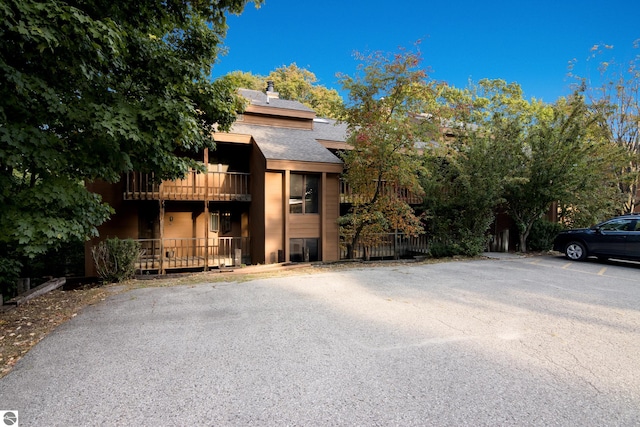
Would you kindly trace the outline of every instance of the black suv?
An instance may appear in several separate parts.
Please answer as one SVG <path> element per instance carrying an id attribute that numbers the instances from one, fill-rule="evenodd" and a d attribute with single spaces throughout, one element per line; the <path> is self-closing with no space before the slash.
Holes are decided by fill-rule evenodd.
<path id="1" fill-rule="evenodd" d="M 559 233 L 555 238 L 553 249 L 564 253 L 568 259 L 579 261 L 585 259 L 589 256 L 595 256 L 602 260 L 610 258 L 633 260 L 640 260 L 640 215 L 623 215 L 598 224 L 590 228 L 566 230 Z"/>

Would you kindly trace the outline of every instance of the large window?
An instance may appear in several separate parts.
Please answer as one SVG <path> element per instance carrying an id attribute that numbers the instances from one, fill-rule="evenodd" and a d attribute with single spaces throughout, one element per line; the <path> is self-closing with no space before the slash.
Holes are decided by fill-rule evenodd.
<path id="1" fill-rule="evenodd" d="M 319 187 L 319 177 L 315 175 L 291 174 L 290 179 L 290 200 L 289 198 L 290 213 L 297 214 L 301 214 L 318 213 Z"/>
<path id="2" fill-rule="evenodd" d="M 304 262 L 317 261 L 319 260 L 318 249 L 318 238 L 295 238 L 290 240 L 290 262 Z"/>
<path id="3" fill-rule="evenodd" d="M 634 219 L 617 218 L 619 219 L 614 219 L 609 221 L 605 223 L 600 226 L 600 230 L 605 231 L 624 231 L 635 230 L 635 224 L 633 228 L 632 225 L 635 221 Z"/>

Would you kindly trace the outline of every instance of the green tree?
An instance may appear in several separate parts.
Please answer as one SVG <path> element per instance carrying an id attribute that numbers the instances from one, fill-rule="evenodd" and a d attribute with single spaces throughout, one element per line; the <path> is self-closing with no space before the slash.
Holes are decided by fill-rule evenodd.
<path id="1" fill-rule="evenodd" d="M 422 195 L 422 190 L 418 178 L 422 165 L 415 143 L 428 140 L 434 129 L 432 122 L 423 113 L 430 111 L 435 101 L 433 83 L 429 81 L 426 72 L 419 67 L 422 59 L 419 52 L 402 51 L 394 56 L 378 52 L 367 56 L 359 56 L 362 62 L 357 77 L 341 75 L 340 79 L 344 88 L 349 94 L 349 102 L 344 108 L 341 118 L 348 126 L 349 136 L 347 141 L 353 148 L 343 154 L 346 172 L 344 178 L 356 196 L 348 214 L 340 218 L 343 233 L 350 238 L 348 245 L 348 257 L 354 257 L 353 249 L 362 241 L 368 242 L 380 233 L 398 230 L 410 235 L 415 235 L 423 231 L 420 221 L 413 210 L 401 196 L 398 189 L 406 189 L 415 194 Z"/>
<path id="2" fill-rule="evenodd" d="M 597 120 L 587 107 L 581 94 L 576 93 L 567 100 L 561 99 L 551 106 L 539 106 L 535 110 L 535 120 L 531 122 L 521 122 L 514 124 L 519 130 L 519 138 L 515 139 L 516 144 L 510 151 L 512 155 L 509 162 L 512 172 L 505 185 L 505 196 L 507 212 L 515 221 L 519 231 L 520 250 L 524 252 L 528 249 L 526 243 L 533 224 L 547 212 L 551 204 L 557 201 L 577 209 L 580 201 L 590 198 L 589 207 L 606 206 L 612 195 L 613 181 L 609 179 L 615 164 L 610 163 L 616 154 L 610 150 L 611 145 L 599 138 L 598 132 L 591 132 Z"/>
<path id="3" fill-rule="evenodd" d="M 421 180 L 425 190 L 424 207 L 427 217 L 426 222 L 431 239 L 430 246 L 433 255 L 477 255 L 485 249 L 488 238 L 488 232 L 500 205 L 504 202 L 504 188 L 511 171 L 507 163 L 511 155 L 508 148 L 518 137 L 518 129 L 506 123 L 528 120 L 525 114 L 528 103 L 522 99 L 520 87 L 516 84 L 508 84 L 501 80 L 485 80 L 462 90 L 442 83 L 437 90 L 440 107 L 438 111 L 441 130 L 438 144 L 425 151 L 425 161 L 430 173 Z"/>
<path id="4" fill-rule="evenodd" d="M 550 105 L 523 98 L 521 88 L 515 83 L 486 79 L 463 90 L 445 86 L 439 92 L 441 122 L 448 137 L 440 139 L 439 146 L 425 152 L 431 174 L 423 180 L 426 194 L 425 208 L 429 215 L 428 225 L 435 241 L 450 247 L 444 252 L 472 254 L 471 248 L 478 251 L 498 206 L 505 208 L 519 228 L 520 251 L 527 251 L 526 242 L 532 227 L 548 210 L 553 202 L 559 202 L 562 221 L 567 225 L 580 225 L 607 215 L 617 201 L 614 174 L 619 167 L 621 159 L 620 151 L 608 144 L 598 123 L 598 115 L 589 109 L 579 93 Z"/>
<path id="5" fill-rule="evenodd" d="M 585 88 L 590 107 L 597 112 L 597 116 L 608 140 L 624 150 L 627 156 L 626 162 L 622 164 L 617 172 L 617 183 L 620 193 L 625 197 L 619 208 L 620 213 L 635 212 L 639 203 L 638 192 L 640 184 L 640 55 L 636 56 L 627 62 L 620 62 L 610 55 L 614 50 L 612 46 L 604 45 L 596 45 L 592 47 L 590 61 L 599 60 L 597 77 L 592 78 L 570 75 L 578 80 L 580 86 Z M 640 39 L 635 42 L 634 48 L 640 47 Z"/>
<path id="6" fill-rule="evenodd" d="M 335 89 L 331 89 L 319 84 L 315 74 L 293 63 L 288 66 L 282 66 L 270 72 L 267 76 L 255 75 L 249 72 L 235 71 L 224 76 L 220 79 L 227 82 L 233 87 L 265 91 L 268 81 L 272 81 L 281 99 L 298 101 L 315 111 L 318 117 L 335 118 L 342 106 L 343 100 Z"/>
<path id="7" fill-rule="evenodd" d="M 426 214 L 426 224 L 427 232 L 430 236 L 430 246 L 433 255 L 461 255 L 476 256 L 486 249 L 487 232 L 495 218 L 497 208 L 502 200 L 504 184 L 504 174 L 496 160 L 496 155 L 501 148 L 494 139 L 470 127 L 464 132 L 456 132 L 451 141 L 443 141 L 441 145 L 425 151 L 424 157 L 426 168 L 430 173 L 422 177 L 422 184 L 425 194 L 423 208 Z"/>
<path id="8" fill-rule="evenodd" d="M 303 68 L 299 68 L 294 62 L 288 66 L 282 66 L 273 71 L 267 76 L 267 80 L 273 81 L 276 90 L 283 99 L 296 100 L 313 109 L 319 117 L 324 117 L 335 118 L 336 114 L 343 102 L 341 97 L 335 89 L 330 89 L 322 85 L 317 84 L 317 78 L 315 74 Z"/>
<path id="9" fill-rule="evenodd" d="M 248 0 L 177 2 L 140 1 L 136 2 L 118 1 L 5 0 L 0 5 L 0 80 L 0 264 L 0 272 L 7 283 L 18 271 L 21 261 L 58 247 L 65 242 L 95 235 L 97 226 L 109 216 L 111 210 L 97 196 L 86 191 L 83 182 L 99 179 L 116 182 L 123 173 L 134 170 L 155 173 L 160 180 L 181 177 L 189 167 L 199 167 L 187 153 L 214 147 L 211 135 L 215 125 L 224 130 L 233 122 L 239 103 L 234 97 L 231 86 L 223 82 L 210 82 L 209 75 L 226 29 L 225 13 L 241 13 Z"/>
<path id="10" fill-rule="evenodd" d="M 265 77 L 259 75 L 255 75 L 250 72 L 234 71 L 220 78 L 222 80 L 226 80 L 229 85 L 236 89 L 240 88 L 247 89 L 255 90 L 264 91 L 267 85 Z"/>

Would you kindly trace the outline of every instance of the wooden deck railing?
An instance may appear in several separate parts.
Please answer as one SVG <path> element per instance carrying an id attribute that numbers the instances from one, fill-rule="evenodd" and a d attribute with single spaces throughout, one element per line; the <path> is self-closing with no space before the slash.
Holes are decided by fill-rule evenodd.
<path id="1" fill-rule="evenodd" d="M 383 194 L 387 195 L 394 192 L 398 198 L 412 205 L 417 205 L 422 203 L 422 197 L 416 195 L 407 189 L 402 187 L 398 187 L 387 183 L 383 183 Z M 340 203 L 362 203 L 368 201 L 363 195 L 354 193 L 350 185 L 345 180 L 340 180 Z M 371 184 L 373 195 L 373 187 L 375 183 L 373 180 Z"/>
<path id="2" fill-rule="evenodd" d="M 124 200 L 199 200 L 222 201 L 251 201 L 249 173 L 229 172 L 216 172 L 200 173 L 192 169 L 184 179 L 169 181 L 156 182 L 152 174 L 133 172 L 126 175 L 124 196 Z"/>
<path id="3" fill-rule="evenodd" d="M 162 273 L 167 270 L 182 269 L 206 269 L 220 267 L 238 266 L 251 263 L 250 248 L 250 237 L 224 237 L 216 239 L 210 238 L 207 246 L 205 238 L 186 238 L 176 239 L 172 238 L 158 239 L 141 239 L 137 241 L 141 244 L 142 254 L 138 262 L 138 269 L 140 273 L 155 271 Z"/>
<path id="4" fill-rule="evenodd" d="M 409 236 L 399 233 L 388 233 L 386 234 L 380 234 L 375 237 L 375 243 L 367 244 L 360 243 L 354 249 L 354 259 L 393 259 L 408 258 L 418 256 L 424 256 L 428 255 L 429 243 L 427 235 Z M 350 242 L 350 237 L 342 237 L 340 248 L 340 259 L 347 259 L 347 243 Z"/>

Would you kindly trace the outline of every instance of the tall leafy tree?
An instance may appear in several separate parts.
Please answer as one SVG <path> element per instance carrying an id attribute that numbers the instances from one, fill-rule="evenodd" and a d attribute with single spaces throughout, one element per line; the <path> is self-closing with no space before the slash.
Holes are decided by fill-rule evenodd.
<path id="1" fill-rule="evenodd" d="M 592 209 L 599 205 L 608 205 L 607 201 L 615 198 L 614 190 L 612 175 L 615 165 L 615 151 L 610 151 L 611 145 L 599 138 L 598 132 L 591 132 L 597 120 L 588 109 L 581 94 L 576 93 L 567 100 L 561 99 L 552 106 L 541 106 L 535 110 L 535 120 L 520 128 L 519 135 L 508 163 L 512 171 L 505 185 L 506 210 L 518 226 L 521 252 L 527 251 L 527 239 L 533 224 L 547 212 L 551 203 L 558 201 L 577 210 L 581 201 L 588 197 L 592 200 L 588 206 Z"/>
<path id="2" fill-rule="evenodd" d="M 318 84 L 318 80 L 314 73 L 308 70 L 298 67 L 294 62 L 288 66 L 283 66 L 274 70 L 267 76 L 267 80 L 273 81 L 276 90 L 282 98 L 286 99 L 297 100 L 301 102 L 314 110 L 318 116 L 325 117 L 334 118 L 342 104 L 343 100 L 335 89 L 330 89 L 325 86 Z"/>
<path id="3" fill-rule="evenodd" d="M 313 72 L 299 67 L 294 63 L 274 69 L 266 76 L 256 75 L 249 72 L 235 71 L 223 76 L 221 80 L 226 81 L 234 87 L 258 90 L 265 90 L 268 81 L 272 81 L 281 99 L 298 101 L 314 110 L 318 117 L 335 118 L 344 102 L 338 92 L 318 83 L 318 79 Z"/>
<path id="4" fill-rule="evenodd" d="M 134 170 L 155 173 L 160 180 L 179 177 L 190 167 L 198 167 L 187 153 L 213 146 L 211 135 L 215 125 L 222 129 L 228 128 L 234 119 L 237 106 L 231 87 L 223 82 L 212 83 L 208 77 L 226 30 L 225 13 L 240 13 L 249 0 L 203 1 L 167 1 L 143 0 L 134 2 L 115 0 L 66 1 L 58 0 L 6 0 L 0 3 L 0 161 L 0 274 L 6 280 L 17 273 L 21 260 L 43 253 L 73 239 L 83 239 L 96 234 L 96 227 L 108 217 L 110 210 L 96 195 L 86 192 L 83 182 L 99 179 L 116 182 L 123 173 Z"/>
<path id="5" fill-rule="evenodd" d="M 425 165 L 429 173 L 423 176 L 421 182 L 425 192 L 423 208 L 426 214 L 426 230 L 430 238 L 431 253 L 436 256 L 464 255 L 475 256 L 485 250 L 488 238 L 487 233 L 496 216 L 497 208 L 503 200 L 504 173 L 495 155 L 502 149 L 495 139 L 482 132 L 469 128 L 464 132 L 460 130 L 450 136 L 451 140 L 441 141 L 440 145 L 425 151 L 424 156 Z"/>
<path id="6" fill-rule="evenodd" d="M 578 79 L 579 85 L 585 89 L 590 107 L 597 112 L 601 127 L 605 132 L 606 138 L 626 152 L 627 159 L 617 172 L 617 184 L 620 192 L 624 197 L 623 203 L 619 206 L 619 211 L 623 213 L 637 212 L 640 202 L 638 190 L 640 190 L 640 54 L 634 57 L 627 62 L 616 60 L 614 47 L 604 44 L 592 46 L 590 61 L 598 61 L 598 71 L 596 76 L 578 76 L 570 74 Z M 638 48 L 640 44 L 640 39 L 635 42 L 634 48 Z"/>
<path id="7" fill-rule="evenodd" d="M 228 84 L 237 89 L 240 88 L 247 89 L 264 91 L 267 85 L 265 76 L 256 75 L 249 72 L 237 71 L 233 71 L 221 77 L 220 80 L 226 80 Z"/>
<path id="8" fill-rule="evenodd" d="M 448 246 L 448 251 L 470 254 L 482 249 L 483 238 L 498 208 L 505 208 L 519 229 L 520 250 L 527 251 L 527 239 L 534 223 L 546 214 L 553 202 L 559 202 L 563 221 L 568 225 L 580 225 L 609 214 L 616 199 L 614 173 L 621 164 L 620 151 L 608 144 L 598 120 L 599 116 L 589 109 L 580 93 L 551 105 L 524 99 L 519 84 L 485 79 L 463 90 L 447 87 L 440 91 L 442 125 L 448 137 L 441 139 L 439 147 L 427 151 L 426 158 L 432 173 L 422 181 L 426 191 L 425 208 L 430 215 L 428 224 L 435 240 Z"/>
<path id="9" fill-rule="evenodd" d="M 422 232 L 420 220 L 398 190 L 405 189 L 415 194 L 423 194 L 418 178 L 422 165 L 416 146 L 417 142 L 428 141 L 433 130 L 433 122 L 424 113 L 428 113 L 435 103 L 434 85 L 420 66 L 422 60 L 420 52 L 403 51 L 393 55 L 377 52 L 367 56 L 359 55 L 361 62 L 358 76 L 340 75 L 343 87 L 349 94 L 349 101 L 344 109 L 341 118 L 348 126 L 349 136 L 347 141 L 353 148 L 344 153 L 345 170 L 344 179 L 358 197 L 354 198 L 350 211 L 340 219 L 343 233 L 349 237 L 348 248 L 349 256 L 354 257 L 353 249 L 362 241 L 370 241 L 378 233 L 397 230 L 412 235 Z"/>

